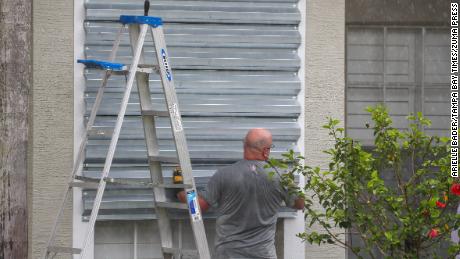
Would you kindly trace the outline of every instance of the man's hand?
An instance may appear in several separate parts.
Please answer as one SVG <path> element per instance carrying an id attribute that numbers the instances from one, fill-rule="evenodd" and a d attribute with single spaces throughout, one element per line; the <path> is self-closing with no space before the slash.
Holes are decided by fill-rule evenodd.
<path id="1" fill-rule="evenodd" d="M 208 210 L 210 206 L 203 198 L 198 195 L 198 199 L 199 205 L 201 209 L 201 212 L 204 212 Z M 177 196 L 178 200 L 183 203 L 187 203 L 186 195 L 185 191 L 181 191 L 179 192 L 178 192 L 176 196 Z"/>
<path id="2" fill-rule="evenodd" d="M 300 197 L 296 199 L 293 207 L 294 208 L 298 210 L 304 210 L 305 206 L 305 202 L 303 198 Z"/>
<path id="3" fill-rule="evenodd" d="M 186 198 L 186 196 L 185 191 L 181 191 L 176 194 L 176 195 L 179 201 L 183 203 L 187 203 Z"/>

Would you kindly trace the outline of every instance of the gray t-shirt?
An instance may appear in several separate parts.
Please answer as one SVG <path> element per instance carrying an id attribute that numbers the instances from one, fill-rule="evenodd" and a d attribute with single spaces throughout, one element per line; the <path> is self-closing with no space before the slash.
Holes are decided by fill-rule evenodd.
<path id="1" fill-rule="evenodd" d="M 216 224 L 216 254 L 213 258 L 221 259 L 262 258 L 276 259 L 276 253 L 274 242 L 276 227 L 277 213 L 283 201 L 289 206 L 293 205 L 295 197 L 290 197 L 287 192 L 280 185 L 279 177 L 276 173 L 272 178 L 267 173 L 274 170 L 265 169 L 266 162 L 254 160 L 243 160 L 218 170 L 210 179 L 203 197 L 211 206 L 217 210 L 218 216 Z"/>

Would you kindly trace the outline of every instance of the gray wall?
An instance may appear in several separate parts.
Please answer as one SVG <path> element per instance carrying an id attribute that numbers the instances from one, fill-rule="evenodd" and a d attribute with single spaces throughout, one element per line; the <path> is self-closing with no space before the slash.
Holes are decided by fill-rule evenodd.
<path id="1" fill-rule="evenodd" d="M 306 29 L 306 73 L 305 106 L 305 155 L 308 164 L 327 168 L 328 157 L 321 151 L 330 148 L 332 143 L 327 131 L 322 128 L 326 121 L 326 117 L 330 116 L 340 120 L 344 120 L 345 83 L 344 79 L 345 59 L 345 0 L 307 0 Z M 345 258 L 345 251 L 335 246 L 323 245 L 319 246 L 306 244 L 306 258 Z M 318 226 L 313 226 L 312 230 L 318 230 Z"/>
<path id="2" fill-rule="evenodd" d="M 33 2 L 33 51 L 32 130 L 31 134 L 32 138 L 31 151 L 32 155 L 31 168 L 29 172 L 30 186 L 29 192 L 31 204 L 30 212 L 29 243 L 29 258 L 37 258 L 43 253 L 55 215 L 59 205 L 72 164 L 73 146 L 73 55 L 73 1 L 38 0 Z M 64 244 L 70 245 L 71 237 L 71 211 L 67 212 L 62 231 Z"/>

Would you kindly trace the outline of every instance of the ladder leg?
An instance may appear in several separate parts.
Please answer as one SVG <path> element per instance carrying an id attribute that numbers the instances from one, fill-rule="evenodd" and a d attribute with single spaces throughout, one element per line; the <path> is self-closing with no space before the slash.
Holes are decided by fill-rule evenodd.
<path id="1" fill-rule="evenodd" d="M 183 174 L 183 180 L 185 184 L 191 184 L 195 187 L 189 153 L 184 132 L 174 85 L 172 73 L 168 60 L 168 56 L 162 26 L 159 26 L 155 28 L 151 27 L 151 33 L 154 41 L 157 58 L 159 64 L 161 79 L 167 105 L 170 115 L 170 119 L 177 153 Z M 201 259 L 210 259 L 210 254 L 200 208 L 196 196 L 196 188 L 185 189 L 187 193 L 190 193 L 193 198 L 196 209 L 194 215 L 190 214 L 190 219 L 198 252 Z M 190 207 L 190 202 L 187 203 Z"/>
<path id="2" fill-rule="evenodd" d="M 179 219 L 178 222 L 178 248 L 181 249 L 183 248 L 183 241 L 182 243 L 183 236 L 183 232 L 182 225 L 183 223 L 181 219 Z M 180 254 L 178 259 L 182 259 L 182 254 L 181 256 Z"/>
<path id="3" fill-rule="evenodd" d="M 110 76 L 110 71 L 107 71 L 104 77 L 103 82 L 101 86 L 98 91 L 94 105 L 93 105 L 89 120 L 88 120 L 86 128 L 86 134 L 85 138 L 81 142 L 78 154 L 73 168 L 72 173 L 68 181 L 68 183 L 72 182 L 80 166 L 83 159 L 83 154 L 87 144 L 88 138 L 88 133 L 91 129 L 94 123 L 96 115 L 101 103 L 103 94 L 109 78 Z M 51 235 L 49 239 L 47 244 L 47 248 L 53 245 L 58 225 L 60 223 L 66 202 L 72 189 L 68 186 L 66 186 L 65 193 L 61 202 L 60 209 L 56 217 L 52 228 Z M 46 259 L 46 253 L 45 256 Z"/>
<path id="4" fill-rule="evenodd" d="M 118 115 L 117 120 L 110 144 L 101 178 L 92 210 L 87 233 L 86 234 L 84 243 L 82 249 L 81 258 L 84 259 L 86 255 L 87 247 L 92 238 L 94 231 L 95 224 L 99 210 L 106 184 L 104 179 L 108 176 L 117 144 L 128 103 L 137 69 L 139 62 L 140 56 L 148 26 L 149 25 L 141 25 L 141 31 L 135 48 L 133 61 L 130 68 L 128 80 L 124 95 L 122 101 L 121 107 Z"/>
<path id="5" fill-rule="evenodd" d="M 107 71 L 104 76 L 102 84 L 98 91 L 97 95 L 88 120 L 86 128 L 86 134 L 84 139 L 80 146 L 76 161 L 74 168 L 72 172 L 72 176 L 75 175 L 83 159 L 83 154 L 86 147 L 87 142 L 88 138 L 88 133 L 92 128 L 94 124 L 96 116 L 102 101 L 103 94 L 107 85 L 109 79 L 111 75 L 111 71 Z M 124 30 L 124 26 L 122 26 L 118 33 L 111 52 L 109 59 L 110 61 L 114 61 L 121 40 L 121 36 Z"/>
<path id="6" fill-rule="evenodd" d="M 118 50 L 121 39 L 121 37 L 126 27 L 125 25 L 122 25 L 119 30 L 116 37 L 114 44 L 112 48 L 110 58 L 109 56 L 109 61 L 114 61 L 116 54 Z"/>
<path id="7" fill-rule="evenodd" d="M 88 120 L 85 131 L 85 136 L 80 145 L 75 162 L 73 166 L 72 172 L 68 182 L 69 183 L 73 180 L 83 160 L 83 154 L 87 144 L 88 138 L 88 133 L 92 128 L 94 124 L 96 116 L 102 101 L 102 97 L 106 87 L 109 79 L 111 75 L 111 71 L 106 71 L 103 80 L 102 84 L 99 89 Z M 55 219 L 52 229 L 50 237 L 47 243 L 47 247 L 43 258 L 46 258 L 48 253 L 48 248 L 54 244 L 54 240 L 56 236 L 57 227 L 60 222 L 64 208 L 66 202 L 69 196 L 71 189 L 68 185 L 64 193 L 61 203 L 60 209 Z M 110 57 L 110 61 L 113 61 L 115 57 L 121 40 L 121 36 L 124 30 L 124 26 L 122 26 L 119 31 L 116 39 L 113 46 Z M 53 257 L 57 255 L 55 254 Z"/>

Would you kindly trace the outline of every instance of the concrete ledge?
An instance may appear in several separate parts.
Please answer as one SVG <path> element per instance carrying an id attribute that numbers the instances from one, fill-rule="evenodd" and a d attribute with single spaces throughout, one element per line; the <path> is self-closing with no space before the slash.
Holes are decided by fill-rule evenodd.
<path id="1" fill-rule="evenodd" d="M 444 26 L 448 26 L 450 21 L 450 0 L 402 0 L 346 0 L 346 23 L 351 24 L 360 25 L 364 24 L 369 25 L 373 24 L 388 25 L 421 25 Z"/>

